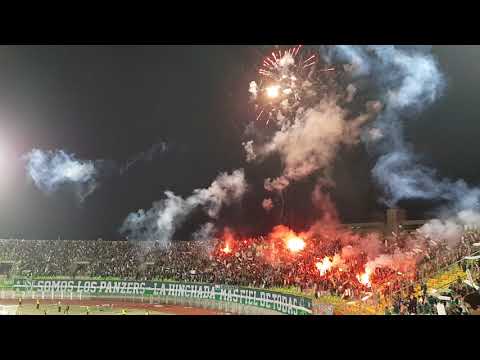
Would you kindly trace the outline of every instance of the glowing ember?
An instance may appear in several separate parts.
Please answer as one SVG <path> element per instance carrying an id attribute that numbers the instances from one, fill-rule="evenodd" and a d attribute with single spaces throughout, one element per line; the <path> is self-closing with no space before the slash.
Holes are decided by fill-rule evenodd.
<path id="1" fill-rule="evenodd" d="M 305 241 L 301 238 L 294 236 L 295 237 L 291 237 L 286 240 L 286 245 L 289 250 L 295 253 L 298 252 L 302 251 L 305 247 Z"/>
<path id="2" fill-rule="evenodd" d="M 325 275 L 331 268 L 333 263 L 332 262 L 329 257 L 325 257 L 321 262 L 317 262 L 316 265 L 316 267 L 319 271 L 321 276 Z"/>

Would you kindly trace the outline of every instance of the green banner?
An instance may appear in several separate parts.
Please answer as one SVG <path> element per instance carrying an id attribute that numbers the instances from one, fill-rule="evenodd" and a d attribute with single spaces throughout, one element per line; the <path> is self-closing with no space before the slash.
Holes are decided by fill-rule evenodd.
<path id="1" fill-rule="evenodd" d="M 80 293 L 91 296 L 144 296 L 190 298 L 221 301 L 258 307 L 292 315 L 304 315 L 312 313 L 312 301 L 307 298 L 264 290 L 221 285 L 143 281 L 81 280 L 66 279 L 62 280 L 44 280 L 14 279 L 14 289 L 18 291 L 55 292 Z"/>

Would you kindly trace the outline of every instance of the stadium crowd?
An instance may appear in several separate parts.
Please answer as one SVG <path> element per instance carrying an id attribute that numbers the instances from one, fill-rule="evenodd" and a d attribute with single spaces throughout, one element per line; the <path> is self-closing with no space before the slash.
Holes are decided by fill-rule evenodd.
<path id="1" fill-rule="evenodd" d="M 215 283 L 262 288 L 283 288 L 296 287 L 303 291 L 312 291 L 316 298 L 326 294 L 339 296 L 344 299 L 358 299 L 372 293 L 370 286 L 360 284 L 357 277 L 358 271 L 342 271 L 338 269 L 332 269 L 328 277 L 318 276 L 318 272 L 313 266 L 305 266 L 312 261 L 305 261 L 273 264 L 264 257 L 261 238 L 244 240 L 232 253 L 225 253 L 213 244 L 202 242 L 178 242 L 166 249 L 158 247 L 156 243 L 144 242 L 110 241 L 82 241 L 0 240 L 0 262 L 10 261 L 15 264 L 10 272 L 23 276 L 80 276 L 145 280 L 166 280 Z M 422 262 L 417 265 L 416 274 L 412 277 L 397 276 L 397 272 L 386 268 L 377 268 L 372 276 L 376 285 L 376 290 L 381 289 L 383 297 L 390 299 L 392 306 L 388 313 L 399 314 L 423 314 L 436 313 L 438 298 L 427 292 L 425 281 L 443 268 L 473 253 L 480 240 L 480 231 L 470 231 L 465 233 L 459 244 L 452 249 L 445 244 L 430 243 Z M 460 281 L 450 285 L 450 300 L 446 305 L 447 313 L 459 314 L 468 313 L 467 307 L 462 300 L 473 289 Z M 468 267 L 478 284 L 480 269 L 477 261 Z M 353 258 L 348 266 L 353 269 L 359 265 Z M 417 284 L 422 284 L 422 292 L 414 291 Z M 323 249 L 328 253 L 335 253 L 338 249 Z M 400 234 L 397 243 L 401 243 L 401 237 L 410 235 Z"/>

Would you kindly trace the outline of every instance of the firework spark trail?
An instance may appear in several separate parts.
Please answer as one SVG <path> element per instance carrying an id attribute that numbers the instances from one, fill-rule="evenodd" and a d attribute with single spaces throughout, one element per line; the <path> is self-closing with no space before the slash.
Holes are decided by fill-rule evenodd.
<path id="1" fill-rule="evenodd" d="M 281 51 L 278 54 L 274 52 L 263 60 L 262 66 L 258 70 L 259 74 L 275 84 L 266 84 L 265 87 L 259 86 L 259 91 L 260 97 L 255 97 L 258 109 L 257 118 L 257 122 L 264 114 L 268 116 L 265 122 L 269 123 L 271 119 L 279 113 L 286 110 L 291 114 L 294 110 L 291 104 L 285 108 L 285 101 L 292 104 L 292 99 L 299 99 L 305 97 L 302 93 L 305 89 L 297 85 L 297 81 L 301 85 L 308 78 L 308 74 L 304 74 L 303 70 L 310 68 L 317 64 L 317 55 L 313 54 L 304 59 L 299 52 L 302 46 L 298 46 Z M 268 96 L 268 89 L 272 86 L 280 86 L 282 96 L 275 96 L 275 102 L 272 96 Z M 266 103 L 262 96 L 266 92 L 269 99 Z"/>

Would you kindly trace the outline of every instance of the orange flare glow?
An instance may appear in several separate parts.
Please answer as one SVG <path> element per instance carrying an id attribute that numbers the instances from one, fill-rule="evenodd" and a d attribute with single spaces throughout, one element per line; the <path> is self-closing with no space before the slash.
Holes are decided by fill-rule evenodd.
<path id="1" fill-rule="evenodd" d="M 222 253 L 223 251 L 225 254 L 229 254 L 233 251 L 232 250 L 228 244 L 226 244 L 226 246 L 222 249 Z"/>
<path id="2" fill-rule="evenodd" d="M 269 98 L 276 98 L 279 96 L 280 90 L 280 86 L 276 85 L 273 85 L 266 88 L 266 93 Z"/>
<path id="3" fill-rule="evenodd" d="M 332 262 L 329 257 L 325 257 L 322 261 L 316 263 L 316 267 L 319 271 L 321 276 L 325 275 L 331 268 L 333 263 Z"/>
<path id="4" fill-rule="evenodd" d="M 360 283 L 364 285 L 364 286 L 371 287 L 370 276 L 370 270 L 369 272 L 368 269 L 363 274 L 359 275 L 357 275 L 357 279 Z"/>
<path id="5" fill-rule="evenodd" d="M 294 236 L 292 236 L 286 240 L 286 245 L 289 250 L 294 253 L 302 251 L 305 247 L 305 242 L 302 238 Z"/>

